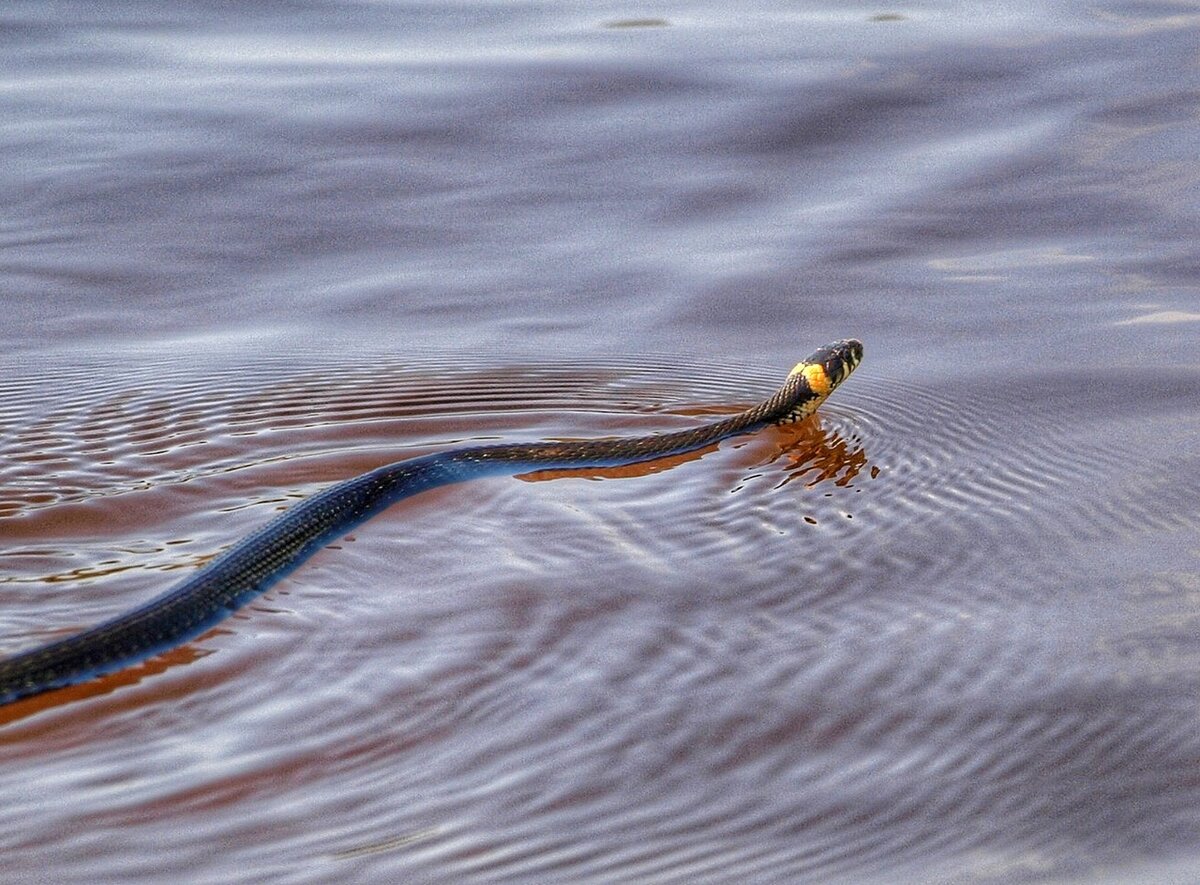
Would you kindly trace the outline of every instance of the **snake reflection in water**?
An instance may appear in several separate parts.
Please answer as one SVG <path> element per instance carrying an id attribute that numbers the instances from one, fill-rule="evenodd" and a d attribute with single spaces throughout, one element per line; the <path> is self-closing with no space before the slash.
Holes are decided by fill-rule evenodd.
<path id="1" fill-rule="evenodd" d="M 691 429 L 655 435 L 574 442 L 547 442 L 481 445 L 450 450 L 392 463 L 329 487 L 297 504 L 257 531 L 238 542 L 186 580 L 142 606 L 64 639 L 0 660 L 0 704 L 85 681 L 138 662 L 194 638 L 278 581 L 324 545 L 396 502 L 432 488 L 487 476 L 557 468 L 615 467 L 691 452 L 735 435 L 756 431 L 770 424 L 799 421 L 813 413 L 824 400 L 861 362 L 864 347 L 858 340 L 848 339 L 824 346 L 794 368 L 773 396 L 752 408 L 722 420 Z"/>

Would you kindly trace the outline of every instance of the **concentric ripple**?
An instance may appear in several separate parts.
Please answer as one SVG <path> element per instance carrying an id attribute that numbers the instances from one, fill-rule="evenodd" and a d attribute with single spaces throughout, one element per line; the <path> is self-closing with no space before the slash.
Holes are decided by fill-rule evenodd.
<path id="1" fill-rule="evenodd" d="M 181 866 L 208 858 L 214 843 L 267 879 L 304 861 L 313 881 L 352 878 L 490 882 L 948 880 L 1034 877 L 1188 846 L 1200 830 L 1197 643 L 1187 621 L 1198 568 L 1187 543 L 1199 520 L 1194 448 L 1139 436 L 1138 420 L 1097 413 L 1119 443 L 1108 447 L 1086 418 L 1062 422 L 1059 405 L 1080 379 L 960 378 L 920 385 L 886 380 L 867 365 L 808 423 L 733 440 L 701 455 L 616 470 L 559 471 L 472 483 L 408 500 L 340 541 L 222 629 L 144 666 L 5 710 L 0 788 L 15 799 L 0 815 L 8 853 L 37 850 L 25 820 L 29 778 L 124 784 L 97 805 L 36 810 L 44 832 L 135 832 L 141 840 L 171 839 Z M 130 607 L 315 488 L 400 457 L 487 439 L 576 438 L 678 429 L 744 407 L 772 390 L 787 367 L 721 366 L 672 359 L 532 365 L 354 356 L 294 368 L 285 361 L 215 367 L 99 365 L 5 381 L 1 451 L 6 467 L 0 535 L 7 651 Z M 1180 468 L 1171 481 L 1128 458 L 1130 447 Z M 1143 552 L 1178 537 L 1178 558 L 1168 571 Z M 114 849 L 110 867 L 127 873 L 141 855 Z M 263 863 L 263 838 L 272 840 L 279 867 Z"/>
<path id="2" fill-rule="evenodd" d="M 199 377 L 171 373 L 170 365 L 128 365 L 107 373 L 94 367 L 43 373 L 38 386 L 18 378 L 4 395 L 8 413 L 3 439 L 8 478 L 0 505 L 6 547 L 0 554 L 15 567 L 0 582 L 12 585 L 84 585 L 139 570 L 159 571 L 198 565 L 287 500 L 386 462 L 428 450 L 487 440 L 616 435 L 674 429 L 738 410 L 774 388 L 782 372 L 760 374 L 730 367 L 692 366 L 675 359 L 658 363 L 577 366 L 546 364 L 535 367 L 378 361 L 365 365 L 332 360 L 299 375 L 282 362 L 258 364 L 251 374 L 237 367 L 218 367 Z M 794 459 L 818 462 L 843 486 L 864 461 L 860 446 L 848 461 L 844 443 L 807 429 L 797 436 L 780 432 L 775 457 L 789 448 Z M 669 463 L 594 473 L 598 477 L 633 476 L 671 467 Z M 87 592 L 70 600 L 89 621 L 96 616 Z M 46 619 L 47 610 L 31 595 L 30 625 Z M 158 525 L 176 527 L 164 538 L 144 518 L 150 512 Z M 18 605 L 12 615 L 20 636 L 25 615 Z M 661 550 L 655 553 L 666 564 L 676 558 L 675 551 Z M 110 378 L 90 386 L 84 377 Z"/>

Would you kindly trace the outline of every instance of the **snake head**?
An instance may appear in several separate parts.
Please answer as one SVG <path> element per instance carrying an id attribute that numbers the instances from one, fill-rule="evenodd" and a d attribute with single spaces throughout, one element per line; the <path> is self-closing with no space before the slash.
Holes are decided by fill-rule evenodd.
<path id="1" fill-rule="evenodd" d="M 845 339 L 822 347 L 792 369 L 791 375 L 803 374 L 813 392 L 823 398 L 828 395 L 850 375 L 863 359 L 863 344 L 856 339 Z"/>
<path id="2" fill-rule="evenodd" d="M 808 362 L 820 364 L 828 377 L 831 391 L 843 382 L 854 370 L 862 360 L 864 350 L 862 342 L 856 339 L 845 339 L 821 348 L 809 358 Z"/>
<path id="3" fill-rule="evenodd" d="M 789 374 L 789 379 L 798 375 L 803 376 L 807 386 L 800 388 L 798 399 L 780 423 L 788 423 L 801 420 L 816 410 L 826 397 L 851 374 L 863 358 L 863 344 L 855 339 L 844 339 L 820 348 L 805 360 L 795 366 Z"/>

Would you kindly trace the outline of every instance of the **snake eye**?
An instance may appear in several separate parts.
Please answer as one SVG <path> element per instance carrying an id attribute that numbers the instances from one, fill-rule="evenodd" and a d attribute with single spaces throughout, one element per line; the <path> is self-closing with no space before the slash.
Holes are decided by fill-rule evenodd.
<path id="1" fill-rule="evenodd" d="M 849 370 L 853 370 L 861 362 L 863 355 L 863 346 L 861 342 L 855 339 L 848 339 L 842 343 L 847 366 Z"/>

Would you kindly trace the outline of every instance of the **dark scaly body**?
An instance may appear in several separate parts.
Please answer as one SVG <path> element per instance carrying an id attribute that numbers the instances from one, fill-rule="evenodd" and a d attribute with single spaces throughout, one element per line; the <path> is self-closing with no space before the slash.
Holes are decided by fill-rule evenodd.
<path id="1" fill-rule="evenodd" d="M 771 424 L 800 420 L 812 412 L 861 361 L 862 345 L 852 339 L 824 347 L 794 369 L 780 389 L 768 400 L 735 416 L 693 429 L 658 435 L 577 442 L 498 444 L 455 449 L 393 463 L 326 488 L 298 504 L 236 544 L 180 584 L 142 606 L 65 639 L 0 660 L 0 703 L 6 703 L 117 670 L 194 638 L 289 573 L 327 542 L 344 534 L 397 501 L 436 487 L 486 476 L 542 469 L 619 466 L 688 452 Z"/>

